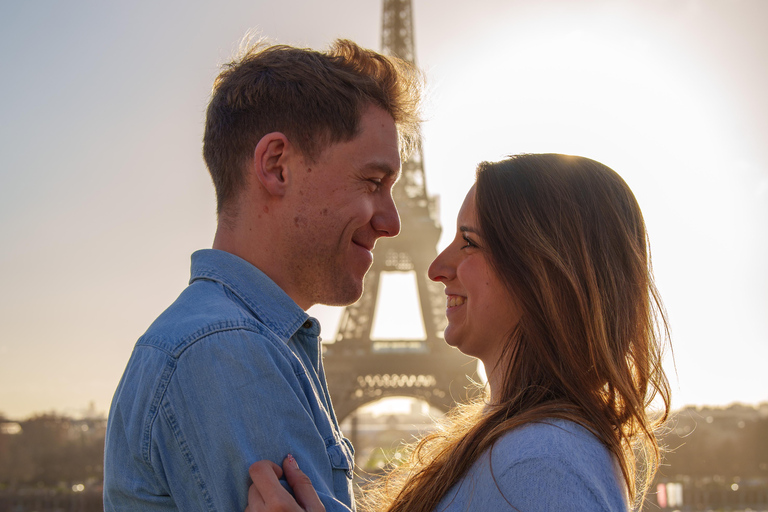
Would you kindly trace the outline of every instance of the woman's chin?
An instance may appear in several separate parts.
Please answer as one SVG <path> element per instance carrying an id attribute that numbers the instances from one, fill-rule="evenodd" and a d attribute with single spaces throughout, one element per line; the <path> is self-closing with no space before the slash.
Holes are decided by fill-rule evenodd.
<path id="1" fill-rule="evenodd" d="M 461 337 L 452 332 L 451 332 L 450 326 L 444 331 L 444 339 L 447 344 L 452 347 L 457 349 L 466 355 L 471 355 L 466 352 L 462 348 L 463 346 Z"/>

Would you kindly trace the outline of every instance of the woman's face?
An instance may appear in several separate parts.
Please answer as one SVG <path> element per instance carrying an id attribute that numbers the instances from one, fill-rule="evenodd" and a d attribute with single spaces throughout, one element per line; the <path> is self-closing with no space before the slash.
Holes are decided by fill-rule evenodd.
<path id="1" fill-rule="evenodd" d="M 458 215 L 456 236 L 453 241 L 431 264 L 429 270 L 430 279 L 444 283 L 447 300 L 446 315 L 449 322 L 444 334 L 445 341 L 466 354 L 480 359 L 489 373 L 495 368 L 505 341 L 519 321 L 521 314 L 504 285 L 492 269 L 489 260 L 490 256 L 477 222 L 475 203 L 475 186 L 468 193 Z"/>

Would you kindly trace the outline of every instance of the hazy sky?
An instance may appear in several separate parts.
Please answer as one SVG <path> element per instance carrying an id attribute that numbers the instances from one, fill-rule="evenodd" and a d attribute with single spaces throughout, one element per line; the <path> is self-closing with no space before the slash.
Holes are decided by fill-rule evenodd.
<path id="1" fill-rule="evenodd" d="M 444 246 L 454 230 L 455 216 L 478 162 L 521 152 L 561 152 L 592 157 L 616 169 L 636 192 L 649 228 L 657 280 L 671 318 L 676 370 L 668 360 L 676 405 L 768 401 L 768 201 L 768 3 L 763 0 L 638 0 L 606 1 L 414 0 L 416 52 L 430 83 L 429 120 L 424 127 L 427 186 L 440 197 Z M 381 0 L 200 1 L 4 2 L 0 8 L 0 222 L 0 263 L 7 273 L 0 294 L 0 411 L 13 418 L 50 410 L 76 414 L 91 403 L 105 412 L 136 339 L 187 284 L 190 253 L 211 245 L 215 227 L 214 194 L 200 153 L 204 113 L 213 79 L 248 30 L 280 42 L 323 48 L 336 37 L 347 37 L 375 50 L 380 47 Z M 333 312 L 319 311 L 328 332 L 333 328 Z"/>

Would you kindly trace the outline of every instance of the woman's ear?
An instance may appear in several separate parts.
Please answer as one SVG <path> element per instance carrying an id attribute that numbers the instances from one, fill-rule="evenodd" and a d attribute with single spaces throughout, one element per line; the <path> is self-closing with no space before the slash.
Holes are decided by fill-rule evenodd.
<path id="1" fill-rule="evenodd" d="M 270 195 L 277 196 L 283 196 L 286 192 L 289 176 L 288 156 L 293 150 L 287 137 L 282 132 L 272 132 L 263 136 L 255 147 L 250 167 L 251 173 L 255 176 Z"/>

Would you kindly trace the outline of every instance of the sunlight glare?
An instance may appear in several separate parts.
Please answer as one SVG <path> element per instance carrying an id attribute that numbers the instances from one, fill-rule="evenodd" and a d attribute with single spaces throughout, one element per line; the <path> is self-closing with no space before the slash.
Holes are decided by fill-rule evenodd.
<path id="1" fill-rule="evenodd" d="M 405 272 L 381 272 L 376 309 L 374 315 L 371 339 L 376 340 L 426 340 L 426 333 L 420 308 L 416 276 L 414 271 Z"/>

